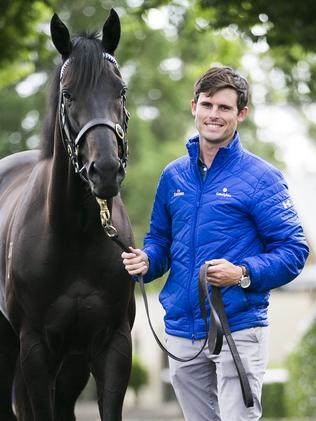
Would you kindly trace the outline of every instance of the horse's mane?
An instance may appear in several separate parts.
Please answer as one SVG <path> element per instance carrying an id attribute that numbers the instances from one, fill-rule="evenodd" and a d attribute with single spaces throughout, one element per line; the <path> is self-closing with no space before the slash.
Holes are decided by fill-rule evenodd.
<path id="1" fill-rule="evenodd" d="M 68 82 L 68 86 L 78 95 L 93 89 L 96 83 L 103 71 L 105 66 L 105 62 L 103 55 L 104 50 L 100 40 L 96 37 L 99 35 L 95 32 L 93 33 L 83 33 L 77 36 L 72 40 L 73 48 L 70 56 L 71 60 L 71 65 L 67 66 L 65 73 Z M 50 85 L 50 90 L 48 98 L 48 112 L 43 129 L 41 143 L 41 154 L 42 160 L 53 155 L 54 145 L 54 135 L 59 96 L 60 73 L 62 65 L 59 65 L 53 74 Z"/>

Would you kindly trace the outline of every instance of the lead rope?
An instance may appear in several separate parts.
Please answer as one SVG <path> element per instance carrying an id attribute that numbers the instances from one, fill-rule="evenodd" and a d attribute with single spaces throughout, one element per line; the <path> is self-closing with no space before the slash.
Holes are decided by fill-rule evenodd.
<path id="1" fill-rule="evenodd" d="M 247 408 L 254 406 L 253 397 L 247 375 L 244 368 L 234 341 L 232 337 L 224 307 L 220 288 L 212 286 L 212 293 L 210 297 L 207 279 L 207 273 L 208 263 L 201 266 L 199 274 L 199 298 L 201 311 L 207 334 L 200 351 L 191 358 L 185 359 L 176 356 L 168 351 L 161 342 L 153 328 L 150 316 L 147 296 L 144 284 L 143 276 L 138 276 L 138 280 L 145 308 L 147 318 L 150 328 L 155 339 L 160 348 L 171 358 L 180 362 L 188 362 L 193 360 L 200 355 L 207 343 L 210 353 L 218 355 L 221 351 L 223 340 L 223 332 L 225 336 L 231 352 L 237 371 L 241 387 L 244 403 Z M 130 253 L 129 249 L 118 237 L 117 229 L 110 223 L 111 216 L 105 199 L 100 199 L 96 197 L 97 202 L 100 208 L 100 214 L 101 224 L 107 236 L 119 246 L 124 251 Z M 207 299 L 210 309 L 210 324 L 208 329 L 205 301 Z"/>
<path id="2" fill-rule="evenodd" d="M 107 236 L 114 242 L 124 251 L 128 253 L 130 252 L 129 248 L 119 239 L 118 234 L 116 229 L 110 222 L 110 214 L 109 210 L 107 206 L 107 200 L 96 198 L 97 202 L 100 208 L 100 214 L 101 224 Z M 167 350 L 161 342 L 156 333 L 153 327 L 150 316 L 149 312 L 149 308 L 147 296 L 145 289 L 143 277 L 139 275 L 138 280 L 145 308 L 147 318 L 150 328 L 155 339 L 160 348 L 170 357 L 180 362 L 187 362 L 191 361 L 199 356 L 203 350 L 208 340 L 208 336 L 206 337 L 200 350 L 191 358 L 187 359 L 183 359 L 174 355 Z M 203 302 L 203 318 L 207 330 L 207 320 L 206 313 L 205 302 Z M 214 349 L 218 349 L 214 343 Z M 220 348 L 218 352 L 220 352 Z"/>

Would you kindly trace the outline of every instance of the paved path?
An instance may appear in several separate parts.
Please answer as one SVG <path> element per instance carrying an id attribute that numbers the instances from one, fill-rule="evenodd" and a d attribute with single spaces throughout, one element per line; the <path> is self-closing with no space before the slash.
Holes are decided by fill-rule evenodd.
<path id="1" fill-rule="evenodd" d="M 162 406 L 164 407 L 154 408 L 145 408 L 125 407 L 123 413 L 123 421 L 168 421 L 166 420 L 175 421 L 184 421 L 177 404 L 171 403 L 172 404 L 167 403 Z M 97 407 L 95 403 L 78 403 L 76 409 L 77 421 L 100 421 Z"/>

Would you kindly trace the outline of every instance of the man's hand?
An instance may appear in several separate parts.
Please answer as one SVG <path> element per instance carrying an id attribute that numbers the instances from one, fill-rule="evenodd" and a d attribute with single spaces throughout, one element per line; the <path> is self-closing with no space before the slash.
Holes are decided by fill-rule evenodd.
<path id="1" fill-rule="evenodd" d="M 125 268 L 130 275 L 144 275 L 148 272 L 149 266 L 149 261 L 148 257 L 146 253 L 139 249 L 135 249 L 131 247 L 128 248 L 132 251 L 130 253 L 124 252 L 123 252 L 121 256 L 123 260 L 123 264 L 125 265 Z"/>
<path id="2" fill-rule="evenodd" d="M 242 268 L 233 264 L 225 259 L 214 259 L 204 263 L 209 264 L 207 271 L 207 281 L 211 284 L 217 287 L 224 287 L 238 284 L 242 276 Z"/>

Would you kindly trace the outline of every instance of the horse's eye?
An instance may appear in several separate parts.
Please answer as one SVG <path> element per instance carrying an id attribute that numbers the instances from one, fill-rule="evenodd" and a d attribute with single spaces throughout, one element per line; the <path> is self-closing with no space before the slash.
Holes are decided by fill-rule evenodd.
<path id="1" fill-rule="evenodd" d="M 127 87 L 123 87 L 121 90 L 121 97 L 125 97 L 127 92 Z"/>
<path id="2" fill-rule="evenodd" d="M 72 101 L 72 98 L 70 93 L 68 92 L 70 91 L 64 90 L 63 91 L 63 97 L 68 101 Z"/>

